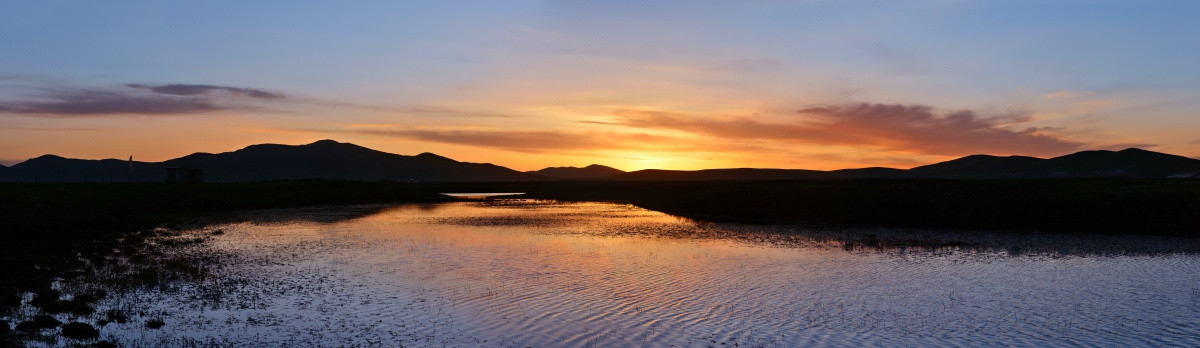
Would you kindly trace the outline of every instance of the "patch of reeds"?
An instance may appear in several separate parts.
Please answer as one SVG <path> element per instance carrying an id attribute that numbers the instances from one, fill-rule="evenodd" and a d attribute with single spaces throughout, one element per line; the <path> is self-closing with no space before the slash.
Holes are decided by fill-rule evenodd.
<path id="1" fill-rule="evenodd" d="M 119 239 L 109 254 L 102 257 L 82 257 L 78 269 L 71 270 L 69 278 L 60 277 L 48 286 L 24 293 L 25 300 L 18 303 L 12 317 L 19 319 L 15 334 L 0 336 L 11 344 L 57 340 L 57 335 L 74 342 L 106 345 L 100 340 L 102 328 L 111 323 L 129 323 L 131 319 L 127 311 L 116 309 L 97 311 L 96 304 L 114 292 L 118 293 L 150 288 L 162 288 L 174 282 L 200 280 L 210 276 L 211 260 L 191 259 L 185 254 L 171 251 L 192 247 L 205 242 L 212 236 L 211 231 L 200 230 L 185 234 L 178 230 L 163 228 L 138 232 Z M 151 319 L 145 323 L 148 328 L 162 328 L 161 319 Z M 72 321 L 65 325 L 59 318 L 66 318 Z"/>

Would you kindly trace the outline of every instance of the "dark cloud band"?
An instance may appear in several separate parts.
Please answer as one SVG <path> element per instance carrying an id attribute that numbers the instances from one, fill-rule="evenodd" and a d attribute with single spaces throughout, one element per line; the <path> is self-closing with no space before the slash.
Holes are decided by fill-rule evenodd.
<path id="1" fill-rule="evenodd" d="M 246 103 L 258 100 L 278 100 L 288 98 L 284 95 L 255 89 L 222 86 L 175 84 L 156 86 L 129 84 L 124 86 L 103 88 L 59 88 L 41 89 L 35 95 L 18 100 L 0 100 L 0 113 L 33 115 L 51 117 L 95 116 L 112 115 L 171 115 L 205 113 L 227 110 L 242 110 L 254 108 Z"/>
<path id="2" fill-rule="evenodd" d="M 718 118 L 672 112 L 637 110 L 622 110 L 615 113 L 615 123 L 631 127 L 675 130 L 730 139 L 769 139 L 811 144 L 862 146 L 945 155 L 959 155 L 967 153 L 1013 153 L 1040 155 L 1055 155 L 1077 150 L 1085 144 L 1053 136 L 1038 128 L 1010 129 L 1001 125 L 1005 120 L 1010 123 L 1022 121 L 1021 117 L 997 117 L 983 118 L 968 110 L 958 111 L 940 115 L 935 114 L 932 107 L 923 105 L 892 105 L 863 103 L 859 104 L 807 108 L 797 111 L 801 116 L 793 122 L 765 122 L 750 117 L 730 118 Z"/>
<path id="3" fill-rule="evenodd" d="M 287 97 L 285 95 L 257 89 L 209 85 L 185 84 L 172 84 L 156 86 L 152 86 L 139 84 L 127 84 L 126 87 L 151 91 L 152 93 L 182 96 L 192 96 L 203 95 L 208 96 L 222 93 L 226 93 L 237 96 L 242 96 L 261 99 L 282 99 Z"/>

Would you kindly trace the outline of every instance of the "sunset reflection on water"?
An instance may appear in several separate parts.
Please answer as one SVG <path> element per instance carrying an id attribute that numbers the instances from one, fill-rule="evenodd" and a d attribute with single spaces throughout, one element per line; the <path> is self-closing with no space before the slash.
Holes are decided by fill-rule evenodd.
<path id="1" fill-rule="evenodd" d="M 219 226 L 227 232 L 200 251 L 222 256 L 218 277 L 193 289 L 199 293 L 221 293 L 219 301 L 195 302 L 180 294 L 139 293 L 184 332 L 116 332 L 127 341 L 152 341 L 180 335 L 196 342 L 242 342 L 277 343 L 527 346 L 692 346 L 696 345 L 787 346 L 810 344 L 1054 344 L 1057 337 L 1077 337 L 1078 342 L 1144 344 L 1147 336 L 1175 343 L 1197 343 L 1197 338 L 1177 331 L 1200 321 L 1195 285 L 1181 280 L 1200 276 L 1200 264 L 1192 254 L 1103 257 L 1012 256 L 1001 251 L 955 250 L 896 252 L 848 252 L 839 242 L 797 235 L 795 226 L 774 225 L 706 224 L 622 204 L 500 200 L 363 208 L 350 207 L 259 213 L 289 215 L 294 219 L 265 219 Z M 1163 321 L 1131 330 L 1122 319 L 1152 316 Z M 305 218 L 334 212 L 347 215 L 344 219 Z M 1155 297 L 1130 296 L 1145 291 Z"/>

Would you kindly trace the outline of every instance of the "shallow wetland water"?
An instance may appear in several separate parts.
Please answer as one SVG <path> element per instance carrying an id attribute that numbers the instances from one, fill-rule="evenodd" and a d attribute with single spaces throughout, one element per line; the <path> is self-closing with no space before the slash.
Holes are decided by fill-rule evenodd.
<path id="1" fill-rule="evenodd" d="M 132 346 L 178 345 L 525 346 L 662 346 L 785 347 L 809 345 L 956 346 L 1119 346 L 1200 345 L 1200 258 L 1171 241 L 1116 248 L 1108 245 L 1122 240 L 1098 238 L 1085 245 L 1038 249 L 1054 240 L 1007 246 L 985 237 L 970 243 L 951 242 L 931 247 L 868 247 L 888 244 L 889 231 L 875 231 L 864 241 L 846 243 L 837 232 L 806 232 L 799 226 L 700 223 L 622 204 L 499 200 L 385 207 L 344 207 L 248 212 L 243 222 L 204 227 L 225 231 L 208 242 L 176 252 L 209 258 L 212 277 L 111 296 L 99 308 L 119 308 L 164 320 L 162 329 L 148 329 L 141 325 L 110 325 L 101 329 L 101 338 Z"/>

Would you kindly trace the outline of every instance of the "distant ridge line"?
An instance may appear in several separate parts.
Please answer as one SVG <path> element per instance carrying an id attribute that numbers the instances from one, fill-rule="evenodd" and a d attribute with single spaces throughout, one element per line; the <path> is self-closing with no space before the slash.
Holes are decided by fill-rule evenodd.
<path id="1" fill-rule="evenodd" d="M 199 152 L 161 162 L 132 162 L 135 182 L 162 182 L 167 167 L 203 169 L 205 181 L 223 182 L 310 179 L 423 182 L 541 181 L 574 180 L 629 181 L 760 180 L 849 179 L 880 178 L 949 178 L 972 179 L 1047 178 L 1142 178 L 1195 177 L 1200 171 L 1200 159 L 1133 148 L 1118 151 L 1100 150 L 1083 151 L 1052 158 L 1017 156 L 972 155 L 906 170 L 880 167 L 844 169 L 826 171 L 801 169 L 735 168 L 692 170 L 648 169 L 628 172 L 597 164 L 581 167 L 550 167 L 534 171 L 522 172 L 494 164 L 462 162 L 429 152 L 409 156 L 390 153 L 332 140 L 322 140 L 303 145 L 255 144 L 233 151 L 218 153 Z M 16 182 L 92 182 L 129 180 L 130 161 L 118 159 L 73 159 L 47 154 L 9 166 L 0 165 L 0 181 Z"/>

